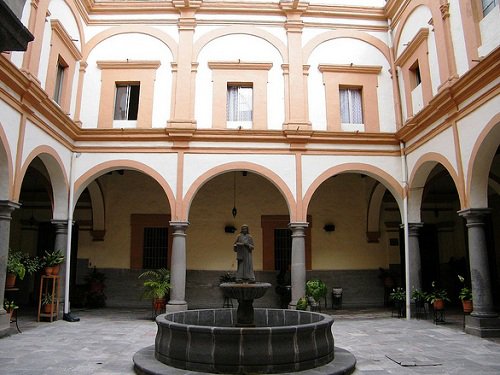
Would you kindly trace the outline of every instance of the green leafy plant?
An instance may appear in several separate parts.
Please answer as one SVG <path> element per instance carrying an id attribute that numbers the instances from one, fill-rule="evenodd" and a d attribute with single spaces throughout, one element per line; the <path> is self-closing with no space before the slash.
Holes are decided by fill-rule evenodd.
<path id="1" fill-rule="evenodd" d="M 398 288 L 393 289 L 389 296 L 390 300 L 391 300 L 395 302 L 402 302 L 406 301 L 406 291 L 401 287 L 396 287 Z"/>
<path id="2" fill-rule="evenodd" d="M 164 268 L 159 268 L 161 269 L 149 270 L 142 273 L 139 277 L 139 279 L 144 279 L 144 287 L 143 298 L 157 298 L 159 299 L 164 298 L 170 289 L 171 286 L 170 281 L 170 271 Z"/>
<path id="3" fill-rule="evenodd" d="M 308 301 L 306 297 L 302 297 L 298 299 L 296 307 L 297 310 L 303 310 L 303 311 L 307 310 L 308 305 Z"/>
<path id="4" fill-rule="evenodd" d="M 42 294 L 42 296 L 41 301 L 42 305 L 49 305 L 53 303 L 52 295 L 47 293 L 46 294 Z"/>
<path id="5" fill-rule="evenodd" d="M 44 267 L 52 267 L 57 265 L 63 263 L 65 258 L 61 250 L 54 250 L 52 251 L 45 251 L 45 253 L 42 259 Z"/>
<path id="6" fill-rule="evenodd" d="M 42 268 L 42 260 L 37 256 L 31 257 L 27 254 L 24 254 L 22 259 L 22 263 L 24 264 L 26 271 L 29 274 L 33 274 Z"/>
<path id="7" fill-rule="evenodd" d="M 459 293 L 459 299 L 463 301 L 466 300 L 472 300 L 472 290 L 466 286 L 465 285 L 465 278 L 460 275 L 458 275 L 458 277 L 463 286 L 462 287 Z"/>
<path id="8" fill-rule="evenodd" d="M 16 305 L 14 301 L 4 300 L 4 309 L 8 312 L 10 312 L 19 308 L 20 307 Z"/>
<path id="9" fill-rule="evenodd" d="M 19 279 L 23 280 L 25 276 L 26 272 L 26 268 L 23 262 L 23 257 L 24 257 L 22 253 L 13 251 L 9 251 L 7 262 L 7 273 L 15 274 Z"/>
<path id="10" fill-rule="evenodd" d="M 411 298 L 415 300 L 415 302 L 423 302 L 428 300 L 428 294 L 425 292 L 419 289 L 413 289 L 412 291 Z"/>
<path id="11" fill-rule="evenodd" d="M 437 288 L 434 280 L 432 283 L 432 290 L 428 295 L 428 301 L 433 304 L 436 300 L 451 301 L 448 297 L 447 292 L 444 288 Z"/>
<path id="12" fill-rule="evenodd" d="M 306 283 L 306 296 L 310 296 L 314 298 L 315 301 L 317 302 L 327 294 L 327 289 L 326 284 L 322 281 L 318 279 L 311 279 L 313 280 L 308 280 Z"/>

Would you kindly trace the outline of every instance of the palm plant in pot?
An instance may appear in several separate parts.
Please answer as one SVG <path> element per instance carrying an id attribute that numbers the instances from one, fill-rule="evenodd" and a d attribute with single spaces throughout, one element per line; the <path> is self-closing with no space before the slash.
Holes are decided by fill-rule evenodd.
<path id="1" fill-rule="evenodd" d="M 460 290 L 459 294 L 459 298 L 462 302 L 463 309 L 464 313 L 471 313 L 473 309 L 472 296 L 472 292 L 471 288 L 467 287 L 465 284 L 465 278 L 460 275 L 458 275 L 459 280 L 462 284 L 462 288 Z"/>
<path id="2" fill-rule="evenodd" d="M 46 314 L 50 314 L 55 312 L 56 311 L 55 304 L 52 298 L 52 295 L 48 293 L 42 295 L 41 304 L 42 304 L 43 312 Z"/>
<path id="3" fill-rule="evenodd" d="M 166 305 L 166 298 L 171 286 L 170 281 L 170 271 L 164 268 L 148 270 L 142 273 L 138 278 L 144 280 L 143 284 L 144 288 L 143 294 L 143 298 L 148 298 L 152 299 L 153 309 L 155 314 L 161 311 L 163 311 Z"/>

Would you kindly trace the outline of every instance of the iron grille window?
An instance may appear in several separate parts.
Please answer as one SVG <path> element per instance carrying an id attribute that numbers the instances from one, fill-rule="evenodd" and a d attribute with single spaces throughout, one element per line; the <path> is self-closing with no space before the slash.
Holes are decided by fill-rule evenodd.
<path id="1" fill-rule="evenodd" d="M 274 229 L 274 240 L 275 262 L 275 270 L 288 270 L 291 265 L 292 232 L 288 228 L 284 229 Z"/>
<path id="2" fill-rule="evenodd" d="M 168 227 L 144 227 L 144 234 L 143 257 L 143 269 L 152 269 L 165 268 L 167 267 L 168 245 Z"/>

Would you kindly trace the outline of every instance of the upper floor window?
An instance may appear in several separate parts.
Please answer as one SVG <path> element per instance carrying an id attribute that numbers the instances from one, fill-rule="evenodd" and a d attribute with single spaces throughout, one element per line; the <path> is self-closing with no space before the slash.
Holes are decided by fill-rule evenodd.
<path id="1" fill-rule="evenodd" d="M 497 5 L 499 0 L 482 0 L 482 5 L 483 15 L 485 16 Z"/>
<path id="2" fill-rule="evenodd" d="M 66 67 L 64 63 L 60 60 L 59 61 L 57 67 L 56 79 L 55 81 L 54 94 L 53 98 L 56 103 L 61 104 L 62 95 L 63 91 L 63 86 Z"/>
<path id="3" fill-rule="evenodd" d="M 422 82 L 419 64 L 418 65 L 418 60 L 410 69 L 411 74 L 412 78 L 412 88 L 414 88 L 418 86 Z"/>
<path id="4" fill-rule="evenodd" d="M 121 84 L 117 83 L 116 86 L 115 104 L 114 111 L 114 120 L 137 120 L 139 104 L 140 84 Z"/>
<path id="5" fill-rule="evenodd" d="M 340 88 L 339 91 L 340 101 L 340 105 L 341 123 L 354 124 L 363 124 L 362 95 L 362 90 L 358 88 Z"/>
<path id="6" fill-rule="evenodd" d="M 252 121 L 253 117 L 253 90 L 252 86 L 246 85 L 236 85 L 228 84 L 227 89 L 227 100 L 226 104 L 227 108 L 227 121 Z"/>

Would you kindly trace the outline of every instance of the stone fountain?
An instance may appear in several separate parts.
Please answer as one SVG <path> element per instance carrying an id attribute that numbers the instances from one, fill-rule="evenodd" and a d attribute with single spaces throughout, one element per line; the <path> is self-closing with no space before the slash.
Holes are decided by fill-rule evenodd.
<path id="1" fill-rule="evenodd" d="M 353 371 L 356 363 L 354 356 L 346 350 L 334 347 L 334 339 L 332 333 L 333 317 L 324 314 L 298 310 L 253 308 L 253 301 L 263 296 L 272 284 L 255 282 L 251 258 L 253 243 L 248 233 L 248 227 L 244 226 L 235 243 L 238 263 L 237 281 L 220 285 L 226 297 L 238 299 L 238 309 L 214 309 L 181 311 L 159 315 L 156 319 L 158 329 L 154 346 L 147 347 L 136 353 L 133 358 L 135 371 L 139 374 L 178 375 L 189 373 L 258 374 L 299 372 L 301 374 L 348 374 Z"/>

